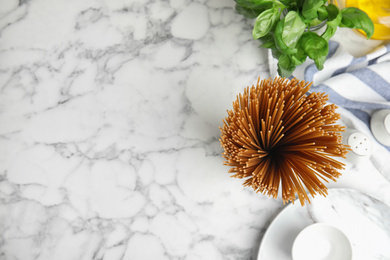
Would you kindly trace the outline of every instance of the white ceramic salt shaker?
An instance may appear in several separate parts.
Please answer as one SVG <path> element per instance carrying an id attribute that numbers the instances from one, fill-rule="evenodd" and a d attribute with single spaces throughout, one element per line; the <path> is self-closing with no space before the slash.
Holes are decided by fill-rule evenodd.
<path id="1" fill-rule="evenodd" d="M 343 134 L 343 143 L 349 145 L 351 149 L 346 156 L 348 161 L 352 162 L 352 163 L 356 164 L 360 162 L 366 158 L 369 158 L 372 152 L 372 149 L 373 143 L 370 137 L 362 132 L 355 130 L 351 129 L 347 129 Z"/>

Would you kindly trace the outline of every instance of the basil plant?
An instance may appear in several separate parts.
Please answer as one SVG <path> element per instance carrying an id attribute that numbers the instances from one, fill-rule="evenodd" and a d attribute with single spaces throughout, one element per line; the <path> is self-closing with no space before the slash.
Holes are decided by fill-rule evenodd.
<path id="1" fill-rule="evenodd" d="M 373 35 L 374 30 L 374 26 L 372 21 L 364 11 L 354 7 L 345 8 L 340 10 L 337 6 L 324 0 L 236 0 L 236 11 L 247 18 L 256 19 L 254 24 L 253 33 L 253 38 L 261 41 L 260 47 L 268 48 L 272 50 L 273 57 L 278 59 L 278 72 L 281 77 L 289 77 L 298 65 L 302 64 L 308 57 L 314 61 L 318 70 L 322 70 L 328 53 L 328 44 L 329 40 L 335 33 L 338 27 L 344 27 L 363 30 L 366 34 L 368 39 Z M 321 23 L 326 23 L 326 30 L 320 35 L 313 31 L 313 27 Z"/>

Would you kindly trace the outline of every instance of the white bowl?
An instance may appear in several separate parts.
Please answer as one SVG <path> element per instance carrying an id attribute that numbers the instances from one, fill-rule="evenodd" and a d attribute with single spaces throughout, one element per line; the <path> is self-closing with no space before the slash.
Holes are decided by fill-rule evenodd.
<path id="1" fill-rule="evenodd" d="M 345 234 L 335 227 L 324 223 L 317 223 L 307 227 L 299 233 L 294 242 L 292 249 L 292 255 L 294 260 L 348 260 L 352 259 L 352 248 L 350 243 Z"/>
<path id="2" fill-rule="evenodd" d="M 383 109 L 375 112 L 372 116 L 370 124 L 371 126 L 371 130 L 374 136 L 378 141 L 384 145 L 389 146 L 390 146 L 390 110 L 388 109 Z"/>

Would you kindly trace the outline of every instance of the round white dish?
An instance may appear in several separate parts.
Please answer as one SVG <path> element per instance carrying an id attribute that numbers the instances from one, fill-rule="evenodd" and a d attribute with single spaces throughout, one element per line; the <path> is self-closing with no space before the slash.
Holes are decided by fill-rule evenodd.
<path id="1" fill-rule="evenodd" d="M 312 200 L 311 204 L 308 204 L 303 207 L 298 203 L 288 205 L 271 223 L 264 235 L 258 253 L 258 260 L 276 259 L 281 260 L 292 260 L 292 249 L 294 241 L 300 232 L 307 227 L 315 223 L 326 223 L 335 227 L 342 231 L 350 241 L 352 248 L 354 260 L 365 259 L 390 259 L 390 207 L 382 202 L 372 197 L 355 190 L 345 189 L 330 189 L 327 197 L 318 196 Z"/>
<path id="2" fill-rule="evenodd" d="M 292 250 L 292 256 L 294 260 L 352 260 L 352 247 L 346 235 L 334 226 L 324 223 L 317 223 L 307 227 L 299 233 L 294 242 Z"/>

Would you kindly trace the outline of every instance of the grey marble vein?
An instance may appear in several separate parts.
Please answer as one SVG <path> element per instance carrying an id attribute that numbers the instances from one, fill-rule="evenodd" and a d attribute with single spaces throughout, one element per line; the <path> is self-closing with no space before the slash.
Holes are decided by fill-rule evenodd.
<path id="1" fill-rule="evenodd" d="M 128 259 L 256 259 L 260 241 L 272 219 L 284 207 L 280 200 L 274 200 L 242 187 L 240 180 L 230 179 L 220 154 L 219 128 L 233 99 L 245 87 L 256 82 L 258 76 L 269 78 L 267 52 L 251 39 L 251 23 L 234 12 L 234 1 L 204 0 L 191 1 L 185 0 L 158 1 L 146 0 L 116 1 L 98 1 L 38 0 L 22 1 L 8 0 L 1 3 L 0 12 L 0 258 L 9 260 L 84 259 L 121 260 Z M 383 193 L 383 200 L 390 203 L 389 184 L 382 184 L 378 190 L 372 187 L 374 195 Z M 364 181 L 356 182 L 346 179 L 341 185 L 361 186 Z M 372 186 L 381 182 L 378 177 L 373 179 Z"/>

